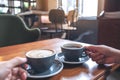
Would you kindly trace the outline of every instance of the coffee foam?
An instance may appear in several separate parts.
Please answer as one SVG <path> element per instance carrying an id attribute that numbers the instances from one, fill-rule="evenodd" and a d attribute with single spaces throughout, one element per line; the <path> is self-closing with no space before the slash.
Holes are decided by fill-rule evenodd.
<path id="1" fill-rule="evenodd" d="M 53 55 L 53 52 L 49 50 L 31 50 L 33 51 L 29 51 L 27 54 L 28 57 L 35 58 L 41 58 L 48 57 Z"/>

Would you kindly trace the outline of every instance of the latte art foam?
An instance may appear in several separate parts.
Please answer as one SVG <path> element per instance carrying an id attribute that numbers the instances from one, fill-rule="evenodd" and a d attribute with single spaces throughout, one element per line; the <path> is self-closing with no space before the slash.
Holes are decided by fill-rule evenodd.
<path id="1" fill-rule="evenodd" d="M 27 54 L 28 57 L 35 58 L 41 58 L 48 57 L 53 55 L 53 52 L 49 50 L 31 50 L 33 51 L 29 51 Z"/>

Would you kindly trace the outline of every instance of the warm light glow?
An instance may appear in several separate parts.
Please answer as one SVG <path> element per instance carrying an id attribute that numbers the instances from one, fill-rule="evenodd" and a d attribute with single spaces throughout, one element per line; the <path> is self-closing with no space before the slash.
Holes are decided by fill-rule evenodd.
<path id="1" fill-rule="evenodd" d="M 47 15 L 42 15 L 41 18 L 41 23 L 51 23 L 49 20 L 49 16 Z"/>
<path id="2" fill-rule="evenodd" d="M 89 60 L 84 65 L 88 69 L 89 73 L 91 73 L 92 74 L 94 70 L 97 68 L 98 64 L 90 59 L 90 60 Z M 90 64 L 90 65 L 89 64 Z M 88 65 L 89 65 L 89 66 Z"/>
<path id="3" fill-rule="evenodd" d="M 0 56 L 0 61 L 3 61 L 3 57 Z"/>
<path id="4" fill-rule="evenodd" d="M 80 73 L 79 75 L 71 77 L 63 77 L 59 80 L 91 80 L 92 78 L 92 76 L 86 73 Z"/>

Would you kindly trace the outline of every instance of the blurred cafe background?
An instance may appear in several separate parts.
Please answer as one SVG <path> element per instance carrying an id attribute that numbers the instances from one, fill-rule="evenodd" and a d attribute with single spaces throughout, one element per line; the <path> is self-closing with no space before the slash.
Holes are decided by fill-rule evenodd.
<path id="1" fill-rule="evenodd" d="M 58 38 L 70 40 L 80 42 L 91 44 L 104 44 L 115 48 L 120 49 L 120 0 L 0 0 L 0 46 L 1 48 L 7 46 L 25 43 L 43 40 L 54 38 Z M 116 75 L 119 76 L 118 73 L 120 73 L 120 70 L 116 70 L 119 72 L 115 73 L 113 77 L 115 76 L 117 78 Z M 117 79 L 112 79 L 112 80 L 116 80 Z M 33 44 L 34 48 L 36 45 L 34 46 Z"/>
<path id="2" fill-rule="evenodd" d="M 105 44 L 116 48 L 120 48 L 119 42 L 120 36 L 118 35 L 120 31 L 119 27 L 120 25 L 119 20 L 120 22 L 120 15 L 119 17 L 120 11 L 119 13 L 120 7 L 119 5 L 120 1 L 118 0 L 91 0 L 93 1 L 87 0 L 0 0 L 0 14 L 7 14 L 16 15 L 22 18 L 29 29 L 30 28 L 39 28 L 41 33 L 40 34 L 38 40 L 40 40 L 52 38 L 57 37 L 71 40 L 93 44 Z M 50 33 L 45 30 L 52 27 L 52 29 L 54 25 L 49 19 L 49 13 L 52 9 L 56 9 L 63 10 L 65 14 L 65 22 L 61 25 L 67 24 L 68 27 L 63 27 L 64 30 L 65 28 L 65 32 L 62 33 L 57 35 L 58 36 L 54 35 L 54 32 Z M 70 12 L 71 12 L 70 16 L 68 16 Z M 73 13 L 71 11 L 74 10 Z M 109 32 L 108 30 L 109 28 Z"/>

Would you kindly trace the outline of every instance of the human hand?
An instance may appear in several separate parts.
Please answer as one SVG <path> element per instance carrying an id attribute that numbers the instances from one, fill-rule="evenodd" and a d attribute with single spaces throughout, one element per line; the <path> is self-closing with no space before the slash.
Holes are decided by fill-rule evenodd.
<path id="1" fill-rule="evenodd" d="M 19 66 L 27 61 L 27 60 L 28 59 L 24 58 L 17 57 L 10 60 L 1 62 L 0 63 L 0 80 L 19 80 L 17 79 L 22 80 L 26 80 L 27 74 L 26 76 L 26 71 Z"/>
<path id="2" fill-rule="evenodd" d="M 85 46 L 86 50 L 87 50 L 86 53 L 91 57 L 93 61 L 95 61 L 99 64 L 106 64 L 115 63 L 119 63 L 119 60 L 120 56 L 119 58 L 120 54 L 120 50 L 118 50 L 114 48 L 108 46 L 102 45 L 92 45 L 90 46 Z"/>

